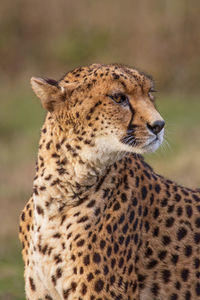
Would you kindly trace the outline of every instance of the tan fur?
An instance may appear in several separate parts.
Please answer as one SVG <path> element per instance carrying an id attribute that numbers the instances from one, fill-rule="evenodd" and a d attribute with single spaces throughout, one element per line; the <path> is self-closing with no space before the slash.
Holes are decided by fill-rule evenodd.
<path id="1" fill-rule="evenodd" d="M 20 222 L 20 239 L 23 245 L 23 257 L 25 265 L 25 287 L 27 300 L 57 300 L 70 299 L 81 300 L 85 299 L 94 300 L 112 299 L 119 300 L 154 300 L 198 299 L 200 295 L 200 217 L 200 193 L 180 186 L 154 173 L 138 153 L 142 153 L 156 150 L 162 142 L 164 129 L 161 117 L 155 108 L 152 97 L 153 82 L 150 77 L 128 67 L 119 65 L 94 65 L 78 68 L 68 73 L 58 82 L 33 77 L 31 81 L 33 90 L 40 99 L 44 108 L 49 111 L 42 129 L 33 189 L 33 196 L 23 210 Z M 155 121 L 162 125 L 155 127 Z"/>

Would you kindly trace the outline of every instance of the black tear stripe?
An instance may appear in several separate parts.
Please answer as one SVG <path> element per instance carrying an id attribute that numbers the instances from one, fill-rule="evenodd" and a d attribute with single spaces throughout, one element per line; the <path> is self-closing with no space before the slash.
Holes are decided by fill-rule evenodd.
<path id="1" fill-rule="evenodd" d="M 131 102 L 128 102 L 131 113 L 132 113 L 130 122 L 129 123 L 127 128 L 127 132 L 129 130 L 133 130 L 134 128 L 134 126 L 132 124 L 135 113 L 135 111 L 130 103 Z"/>

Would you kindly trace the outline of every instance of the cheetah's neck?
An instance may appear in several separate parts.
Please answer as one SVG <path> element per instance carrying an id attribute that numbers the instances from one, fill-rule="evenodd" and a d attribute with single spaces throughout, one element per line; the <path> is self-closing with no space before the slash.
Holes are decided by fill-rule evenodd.
<path id="1" fill-rule="evenodd" d="M 52 212 L 63 209 L 63 207 L 76 205 L 81 203 L 87 199 L 92 190 L 95 190 L 101 182 L 105 175 L 109 172 L 110 168 L 109 164 L 104 164 L 100 161 L 93 163 L 91 163 L 80 155 L 81 146 L 76 148 L 73 138 L 68 138 L 62 136 L 62 132 L 59 128 L 55 127 L 53 121 L 50 119 L 45 125 L 42 130 L 39 148 L 36 172 L 33 191 L 36 206 L 46 205 L 46 207 L 55 202 L 54 208 L 52 208 Z M 70 137 L 74 134 L 69 135 Z M 112 160 L 110 160 L 111 165 Z"/>

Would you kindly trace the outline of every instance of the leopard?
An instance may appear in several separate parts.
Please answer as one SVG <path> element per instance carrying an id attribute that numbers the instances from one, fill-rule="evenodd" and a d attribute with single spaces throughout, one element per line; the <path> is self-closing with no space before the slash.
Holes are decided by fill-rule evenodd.
<path id="1" fill-rule="evenodd" d="M 31 85 L 34 92 L 47 112 L 44 124 L 41 131 L 32 196 L 21 213 L 19 235 L 22 246 L 22 253 L 24 264 L 25 292 L 27 300 L 142 300 L 200 300 L 200 190 L 187 188 L 156 173 L 145 161 L 143 154 L 155 151 L 163 143 L 165 122 L 156 108 L 154 96 L 155 87 L 153 78 L 137 69 L 121 64 L 92 64 L 69 71 L 59 80 L 31 77 Z"/>

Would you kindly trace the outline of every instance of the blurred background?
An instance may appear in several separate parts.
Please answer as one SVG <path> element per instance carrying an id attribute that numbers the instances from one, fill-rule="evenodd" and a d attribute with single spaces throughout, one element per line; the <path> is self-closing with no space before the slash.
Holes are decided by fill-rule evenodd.
<path id="1" fill-rule="evenodd" d="M 157 105 L 166 122 L 166 139 L 163 146 L 159 151 L 146 157 L 156 171 L 189 187 L 200 187 L 200 58 L 200 20 L 199 16 L 200 4 L 199 0 L 146 0 L 142 1 L 126 0 L 84 0 L 80 1 L 64 0 L 55 1 L 49 0 L 36 0 L 32 1 L 22 0 L 8 1 L 1 1 L 0 14 L 0 87 L 1 94 L 0 103 L 0 266 L 0 300 L 24 300 L 23 265 L 20 252 L 21 248 L 17 238 L 19 214 L 31 194 L 35 163 L 41 126 L 43 122 L 45 114 L 40 105 L 39 101 L 33 94 L 29 82 L 31 75 L 57 79 L 61 78 L 63 74 L 77 66 L 95 62 L 104 63 L 119 62 L 134 66 L 151 74 L 155 78 L 157 89 Z"/>

